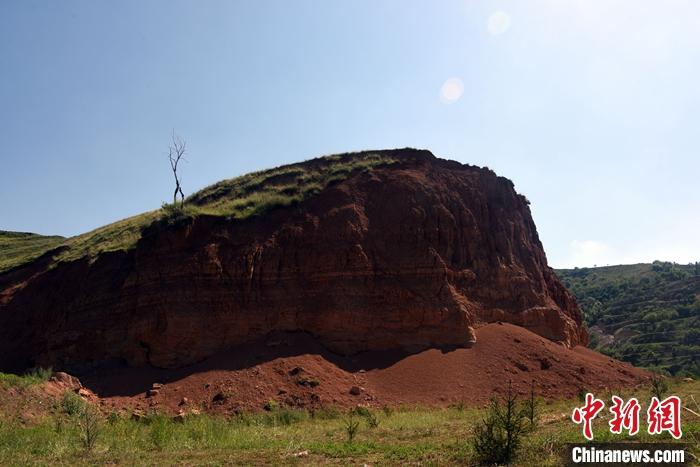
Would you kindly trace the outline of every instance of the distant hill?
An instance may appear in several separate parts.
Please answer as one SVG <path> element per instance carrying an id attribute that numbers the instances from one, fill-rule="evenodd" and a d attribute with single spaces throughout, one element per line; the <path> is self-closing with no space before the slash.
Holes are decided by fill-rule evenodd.
<path id="1" fill-rule="evenodd" d="M 641 264 L 556 270 L 557 275 L 576 297 L 584 313 L 584 319 L 589 328 L 591 348 L 638 366 L 661 369 L 673 375 L 700 375 L 700 263 L 685 265 L 656 261 L 651 264 Z"/>

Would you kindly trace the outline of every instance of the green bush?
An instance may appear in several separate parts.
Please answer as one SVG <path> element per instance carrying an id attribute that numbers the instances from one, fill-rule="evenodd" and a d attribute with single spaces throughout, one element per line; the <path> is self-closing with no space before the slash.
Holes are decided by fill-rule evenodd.
<path id="1" fill-rule="evenodd" d="M 366 407 L 357 407 L 353 410 L 354 414 L 355 414 L 365 419 L 367 424 L 368 428 L 375 428 L 379 426 L 379 421 L 373 411 Z"/>
<path id="2" fill-rule="evenodd" d="M 375 414 L 373 412 L 369 411 L 365 418 L 368 428 L 373 429 L 378 427 L 379 425 L 379 420 Z"/>
<path id="3" fill-rule="evenodd" d="M 650 391 L 652 396 L 656 397 L 659 401 L 663 400 L 665 395 L 669 389 L 668 384 L 665 379 L 653 373 L 650 384 Z"/>
<path id="4" fill-rule="evenodd" d="M 95 408 L 88 404 L 84 404 L 80 412 L 78 424 L 80 429 L 81 440 L 84 448 L 88 451 L 91 451 L 94 447 L 100 434 L 100 415 L 98 409 Z"/>
<path id="5" fill-rule="evenodd" d="M 195 217 L 199 212 L 196 206 L 189 204 L 183 204 L 163 203 L 161 209 L 161 215 L 159 221 L 169 225 L 173 225 Z"/>
<path id="6" fill-rule="evenodd" d="M 473 445 L 476 458 L 479 462 L 487 464 L 508 464 L 513 461 L 521 445 L 521 439 L 525 431 L 525 418 L 523 412 L 517 407 L 517 398 L 509 384 L 508 390 L 503 399 L 493 398 L 487 415 L 474 430 Z"/>
<path id="7" fill-rule="evenodd" d="M 67 390 L 63 394 L 61 401 L 61 407 L 62 411 L 70 416 L 76 416 L 82 413 L 86 403 L 79 395 L 72 391 Z"/>
<path id="8" fill-rule="evenodd" d="M 531 386 L 531 390 L 528 398 L 523 401 L 522 414 L 524 418 L 528 421 L 530 430 L 534 430 L 536 428 L 539 411 L 539 402 L 535 394 L 535 385 L 533 380 Z"/>
<path id="9" fill-rule="evenodd" d="M 348 418 L 344 419 L 344 427 L 347 437 L 347 442 L 352 443 L 359 429 L 359 421 L 355 419 L 354 415 L 354 411 L 351 411 Z"/>

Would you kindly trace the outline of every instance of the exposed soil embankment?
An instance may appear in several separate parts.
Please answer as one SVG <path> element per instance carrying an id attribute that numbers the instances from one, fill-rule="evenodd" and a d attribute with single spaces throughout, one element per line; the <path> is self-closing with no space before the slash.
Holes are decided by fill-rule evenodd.
<path id="1" fill-rule="evenodd" d="M 587 341 L 578 306 L 548 266 L 526 199 L 515 191 L 512 182 L 485 169 L 436 158 L 426 150 L 383 151 L 399 162 L 352 172 L 299 204 L 280 208 L 243 220 L 201 215 L 172 225 L 159 223 L 146 230 L 135 248 L 57 264 L 39 261 L 0 275 L 0 370 L 20 371 L 31 366 L 48 366 L 78 374 L 106 365 L 170 368 L 187 366 L 230 348 L 260 339 L 274 332 L 306 332 L 334 353 L 345 355 L 382 350 L 415 351 L 432 347 L 469 346 L 480 339 L 478 325 L 498 321 L 515 323 L 553 341 L 573 346 Z"/>

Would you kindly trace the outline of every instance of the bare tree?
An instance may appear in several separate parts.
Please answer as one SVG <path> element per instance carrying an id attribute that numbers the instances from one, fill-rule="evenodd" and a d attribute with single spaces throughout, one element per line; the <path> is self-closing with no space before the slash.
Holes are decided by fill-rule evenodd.
<path id="1" fill-rule="evenodd" d="M 184 159 L 186 144 L 179 136 L 177 136 L 173 129 L 172 138 L 172 143 L 169 147 L 169 159 L 171 167 L 175 180 L 175 188 L 173 196 L 173 206 L 176 206 L 178 193 L 180 196 L 181 202 L 181 206 L 184 206 L 184 194 L 181 187 L 181 180 L 177 170 L 179 162 Z"/>

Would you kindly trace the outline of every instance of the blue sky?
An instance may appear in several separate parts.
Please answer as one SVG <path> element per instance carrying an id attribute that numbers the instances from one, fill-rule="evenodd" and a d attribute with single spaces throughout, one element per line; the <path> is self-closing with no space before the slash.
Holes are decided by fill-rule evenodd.
<path id="1" fill-rule="evenodd" d="M 489 167 L 514 181 L 517 190 L 531 199 L 533 215 L 551 265 L 559 267 L 601 265 L 665 259 L 686 263 L 700 260 L 700 152 L 700 2 L 668 0 L 390 1 L 65 1 L 4 0 L 0 10 L 0 229 L 71 235 L 156 207 L 171 196 L 172 182 L 165 153 L 173 127 L 188 143 L 189 156 L 183 172 L 185 194 L 226 177 L 331 153 L 365 149 L 413 146 L 432 150 L 438 156 Z"/>

